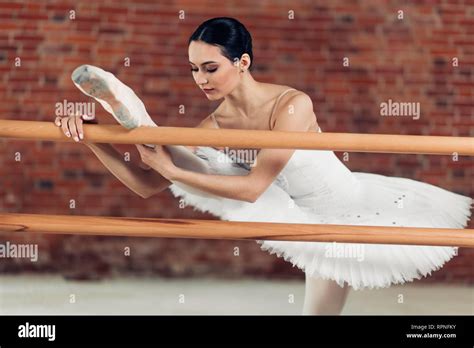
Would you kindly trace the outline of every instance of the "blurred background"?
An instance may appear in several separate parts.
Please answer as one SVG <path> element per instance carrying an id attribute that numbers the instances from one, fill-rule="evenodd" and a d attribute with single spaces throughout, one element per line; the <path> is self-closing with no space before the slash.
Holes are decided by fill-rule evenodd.
<path id="1" fill-rule="evenodd" d="M 156 123 L 165 126 L 193 127 L 217 107 L 218 102 L 209 102 L 194 82 L 188 65 L 187 40 L 198 25 L 209 18 L 223 16 L 235 17 L 247 27 L 253 38 L 253 77 L 258 81 L 291 86 L 306 93 L 312 98 L 316 115 L 323 132 L 464 136 L 474 136 L 474 4 L 470 1 L 380 1 L 370 0 L 348 1 L 220 1 L 202 0 L 188 1 L 116 0 L 97 1 L 0 1 L 0 119 L 54 121 L 57 102 L 92 102 L 73 85 L 69 75 L 80 64 L 93 64 L 111 72 L 132 88 L 143 101 Z M 301 293 L 305 273 L 283 260 L 262 250 L 254 241 L 235 241 L 102 237 L 5 233 L 0 235 L 0 243 L 38 243 L 39 257 L 37 262 L 18 258 L 0 259 L 0 272 L 12 276 L 23 274 L 43 274 L 70 281 L 116 279 L 123 277 L 191 279 L 212 278 L 242 280 L 249 279 L 295 281 Z M 215 219 L 212 215 L 197 213 L 192 207 L 180 208 L 178 200 L 167 191 L 146 200 L 136 195 L 109 173 L 84 144 L 0 140 L 0 208 L 2 212 L 17 213 Z M 349 170 L 409 178 L 430 183 L 467 196 L 474 196 L 472 157 L 462 156 L 455 162 L 448 156 L 351 153 L 345 163 Z M 474 278 L 473 263 L 474 250 L 460 248 L 458 256 L 430 276 L 413 283 L 472 286 Z M 389 101 L 420 102 L 422 117 L 380 117 L 380 103 Z M 96 114 L 107 114 L 97 102 Z M 346 57 L 350 65 L 342 65 Z M 6 277 L 12 282 L 18 277 Z"/>

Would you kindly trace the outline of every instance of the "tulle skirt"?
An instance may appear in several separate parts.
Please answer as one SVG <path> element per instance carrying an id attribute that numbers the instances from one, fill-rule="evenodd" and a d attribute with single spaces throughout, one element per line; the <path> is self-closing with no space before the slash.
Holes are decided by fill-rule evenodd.
<path id="1" fill-rule="evenodd" d="M 473 199 L 429 184 L 405 178 L 391 177 L 376 174 L 353 172 L 360 184 L 358 194 L 352 206 L 341 204 L 344 208 L 331 211 L 319 209 L 324 203 L 314 196 L 314 203 L 306 199 L 303 205 L 296 201 L 275 182 L 253 203 L 225 198 L 205 193 L 197 194 L 178 182 L 173 183 L 170 187 L 171 192 L 196 210 L 210 213 L 224 220 L 239 221 L 359 225 L 452 228 L 465 228 L 470 218 Z M 410 245 L 314 242 L 257 240 L 262 249 L 283 258 L 312 277 L 335 280 L 340 286 L 349 285 L 355 290 L 387 287 L 393 284 L 399 284 L 430 275 L 457 254 L 458 247 Z M 213 150 L 206 149 L 204 153 L 215 173 L 234 175 L 241 174 L 246 170 L 233 166 L 224 166 L 212 161 Z"/>

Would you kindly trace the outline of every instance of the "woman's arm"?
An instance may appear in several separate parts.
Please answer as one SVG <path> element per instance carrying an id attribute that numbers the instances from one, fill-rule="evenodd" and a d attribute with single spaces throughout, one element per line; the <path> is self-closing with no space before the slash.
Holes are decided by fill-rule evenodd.
<path id="1" fill-rule="evenodd" d="M 134 155 L 131 162 L 125 162 L 122 153 L 114 146 L 110 144 L 94 143 L 90 143 L 84 140 L 83 144 L 87 145 L 105 167 L 118 179 L 126 186 L 142 198 L 148 198 L 164 190 L 172 183 L 158 172 L 140 167 L 145 163 L 134 161 Z M 82 126 L 84 121 L 81 116 L 67 116 L 65 117 L 56 117 L 55 121 L 55 125 L 62 128 L 62 130 L 68 137 L 72 137 L 79 142 L 79 135 L 82 135 L 81 139 L 85 138 L 84 130 Z M 197 127 L 210 127 L 209 117 L 201 122 Z M 192 154 L 195 147 L 186 146 Z M 87 123 L 98 124 L 97 120 L 87 121 Z"/>
<path id="2" fill-rule="evenodd" d="M 175 167 L 172 172 L 170 179 L 181 182 L 188 185 L 209 193 L 228 198 L 254 203 L 262 193 L 268 188 L 290 159 L 295 150 L 293 149 L 262 149 L 259 153 L 256 160 L 256 164 L 248 175 L 242 176 L 202 174 L 185 170 Z M 276 110 L 276 121 L 273 130 L 292 131 L 307 131 L 313 122 L 315 117 L 311 100 L 306 94 L 300 93 L 291 97 Z"/>
<path id="3" fill-rule="evenodd" d="M 92 143 L 84 141 L 83 143 L 88 146 L 107 169 L 118 179 L 135 193 L 143 198 L 147 198 L 156 193 L 163 190 L 171 184 L 165 177 L 155 171 L 140 168 L 141 163 L 136 163 L 136 161 L 126 162 L 119 150 L 110 144 Z M 85 138 L 83 127 L 84 120 L 78 115 L 71 115 L 63 117 L 56 117 L 55 121 L 55 125 L 61 128 L 63 132 L 66 136 L 71 137 L 76 141 Z M 98 124 L 98 120 L 90 120 L 85 123 Z"/>
<path id="4" fill-rule="evenodd" d="M 250 202 L 253 197 L 252 197 L 251 193 L 253 191 L 248 188 L 251 183 L 247 175 L 242 176 L 240 175 L 227 175 L 205 174 L 190 171 L 177 167 L 176 166 L 171 177 L 173 181 L 178 181 L 184 184 L 186 184 L 202 191 L 210 193 L 219 196 L 232 199 Z"/>
<path id="5" fill-rule="evenodd" d="M 153 170 L 143 170 L 133 163 L 129 162 L 130 163 L 125 162 L 120 152 L 110 144 L 94 143 L 90 143 L 84 142 L 111 173 L 125 185 L 138 195 L 145 199 L 167 188 L 172 183 L 159 173 Z"/>

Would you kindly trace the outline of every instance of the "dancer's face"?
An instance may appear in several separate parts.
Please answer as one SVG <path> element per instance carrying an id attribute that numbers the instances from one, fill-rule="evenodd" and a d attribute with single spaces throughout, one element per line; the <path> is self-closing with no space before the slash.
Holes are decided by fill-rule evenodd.
<path id="1" fill-rule="evenodd" d="M 234 90 L 241 81 L 241 77 L 239 65 L 232 62 L 227 58 L 223 56 L 219 47 L 205 43 L 201 41 L 192 41 L 189 46 L 188 50 L 189 60 L 193 76 L 196 83 L 203 91 L 206 95 L 208 99 L 213 100 L 221 99 Z M 212 89 L 211 91 L 204 91 L 204 89 Z"/>

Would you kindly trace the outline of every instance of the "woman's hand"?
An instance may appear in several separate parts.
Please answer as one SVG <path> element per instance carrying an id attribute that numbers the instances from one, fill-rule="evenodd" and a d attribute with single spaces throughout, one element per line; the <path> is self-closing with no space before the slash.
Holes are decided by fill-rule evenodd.
<path id="1" fill-rule="evenodd" d="M 54 122 L 56 126 L 61 127 L 64 134 L 68 137 L 72 137 L 77 142 L 84 139 L 83 123 L 90 123 L 95 124 L 99 123 L 95 120 L 84 121 L 83 116 L 79 115 L 75 115 L 71 116 L 63 116 L 65 117 L 57 116 Z"/>
<path id="2" fill-rule="evenodd" d="M 169 180 L 173 180 L 177 168 L 173 162 L 170 154 L 167 149 L 163 146 L 159 145 L 155 145 L 155 149 L 152 149 L 146 146 L 135 144 L 140 154 L 142 162 L 146 164 L 158 172 L 164 177 Z"/>

